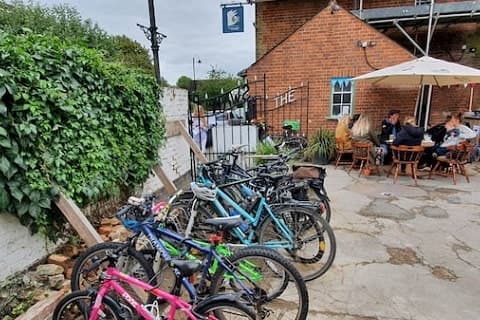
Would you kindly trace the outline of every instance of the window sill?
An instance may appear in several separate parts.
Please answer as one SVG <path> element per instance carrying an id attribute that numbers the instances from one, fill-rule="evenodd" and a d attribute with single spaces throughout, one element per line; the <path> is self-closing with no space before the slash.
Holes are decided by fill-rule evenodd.
<path id="1" fill-rule="evenodd" d="M 340 117 L 332 116 L 327 116 L 326 119 L 327 120 L 333 121 L 334 120 L 339 120 Z"/>

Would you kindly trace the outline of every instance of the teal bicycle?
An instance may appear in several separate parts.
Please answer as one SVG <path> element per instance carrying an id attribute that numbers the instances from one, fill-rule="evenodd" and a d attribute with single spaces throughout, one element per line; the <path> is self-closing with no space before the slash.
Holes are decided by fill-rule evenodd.
<path id="1" fill-rule="evenodd" d="M 247 183 L 251 179 L 245 179 L 222 185 L 218 187 L 204 178 L 203 183 L 192 183 L 191 187 L 194 197 L 191 204 L 187 204 L 191 210 L 185 230 L 185 236 L 193 236 L 197 238 L 203 238 L 212 231 L 203 222 L 207 219 L 217 216 L 227 217 L 233 215 L 238 215 L 242 217 L 245 223 L 238 227 L 231 230 L 228 242 L 239 242 L 241 246 L 249 246 L 257 244 L 276 249 L 291 261 L 300 272 L 306 281 L 316 279 L 325 273 L 333 263 L 336 251 L 336 243 L 333 231 L 327 222 L 310 207 L 304 207 L 286 203 L 271 205 L 261 196 L 256 196 L 246 208 L 237 203 L 225 190 L 234 185 Z M 188 211 L 171 210 L 169 214 L 171 220 L 186 219 L 185 215 L 182 217 L 174 216 Z"/>

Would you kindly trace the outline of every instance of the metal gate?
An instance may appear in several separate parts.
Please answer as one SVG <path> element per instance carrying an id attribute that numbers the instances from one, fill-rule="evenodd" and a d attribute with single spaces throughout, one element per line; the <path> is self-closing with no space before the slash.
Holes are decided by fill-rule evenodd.
<path id="1" fill-rule="evenodd" d="M 309 123 L 309 107 L 308 100 L 309 90 L 308 83 L 289 89 L 283 93 L 268 98 L 266 76 L 261 78 L 244 83 L 226 92 L 214 97 L 200 97 L 194 92 L 190 94 L 190 105 L 188 117 L 189 121 L 189 130 L 194 140 L 209 160 L 214 160 L 228 152 L 235 146 L 244 145 L 243 151 L 246 156 L 242 161 L 248 161 L 248 155 L 255 154 L 257 143 L 269 135 L 280 135 L 284 133 L 283 124 L 293 124 L 295 134 L 307 135 Z M 191 152 L 191 168 L 192 176 L 196 176 L 196 164 L 193 152 Z"/>

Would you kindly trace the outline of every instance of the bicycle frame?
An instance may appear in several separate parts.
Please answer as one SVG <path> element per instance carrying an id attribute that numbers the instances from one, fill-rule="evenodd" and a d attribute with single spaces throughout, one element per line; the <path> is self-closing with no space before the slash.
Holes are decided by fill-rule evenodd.
<path id="1" fill-rule="evenodd" d="M 202 271 L 202 279 L 208 279 L 209 268 L 213 265 L 215 261 L 229 274 L 231 274 L 233 279 L 237 281 L 239 285 L 244 291 L 250 295 L 254 294 L 251 290 L 247 288 L 237 276 L 235 276 L 233 268 L 225 262 L 225 259 L 213 249 L 205 247 L 204 244 L 196 242 L 192 239 L 186 238 L 174 232 L 167 229 L 161 228 L 152 229 L 148 224 L 141 224 L 141 230 L 149 240 L 152 245 L 159 251 L 161 256 L 167 263 L 171 262 L 172 258 L 164 243 L 157 237 L 155 233 L 159 233 L 162 237 L 166 237 L 182 243 L 201 252 L 206 255 L 206 262 Z M 193 285 L 189 282 L 187 278 L 182 278 L 182 283 L 187 290 L 192 300 L 195 300 L 198 295 L 197 291 Z M 242 272 L 238 272 L 243 276 Z"/>
<path id="2" fill-rule="evenodd" d="M 198 318 L 193 314 L 191 305 L 178 297 L 169 293 L 165 292 L 146 283 L 125 274 L 112 267 L 108 267 L 105 273 L 106 279 L 102 284 L 99 290 L 89 318 L 89 320 L 95 320 L 99 319 L 99 313 L 103 299 L 111 290 L 115 291 L 126 301 L 146 320 L 156 320 L 154 316 L 145 308 L 145 306 L 135 300 L 118 282 L 119 281 L 125 282 L 133 286 L 138 287 L 153 294 L 162 299 L 167 301 L 170 306 L 166 319 L 173 320 L 177 311 L 180 310 L 191 320 L 197 320 Z"/>
<path id="3" fill-rule="evenodd" d="M 283 248 L 292 249 L 294 241 L 292 237 L 292 233 L 282 220 L 277 218 L 264 198 L 261 198 L 254 216 L 251 215 L 219 188 L 217 188 L 217 199 L 213 200 L 212 203 L 219 214 L 225 217 L 231 216 L 230 215 L 221 203 L 218 198 L 222 199 L 229 205 L 233 207 L 236 211 L 239 214 L 256 228 L 262 220 L 264 210 L 271 217 L 274 223 L 282 234 L 288 241 L 270 241 L 262 245 L 273 248 Z M 252 229 L 246 234 L 238 227 L 232 230 L 233 234 L 245 245 L 254 245 L 255 229 Z M 237 182 L 242 184 L 242 181 Z"/>
<path id="4" fill-rule="evenodd" d="M 253 281 L 259 281 L 263 279 L 263 275 L 256 270 L 256 265 L 252 263 L 247 261 L 242 261 L 238 267 L 242 270 L 242 274 L 248 274 L 249 279 Z M 169 252 L 171 256 L 176 257 L 183 257 L 190 260 L 194 261 L 201 262 L 197 257 L 189 253 L 185 253 L 183 252 L 167 241 L 162 239 L 162 243 Z M 228 245 L 220 244 L 215 247 L 215 251 L 222 257 L 228 257 L 233 255 L 233 253 L 228 247 Z M 213 259 L 212 263 L 208 268 L 210 275 L 214 275 L 219 267 L 219 262 L 217 259 Z M 226 279 L 239 280 L 246 280 L 245 276 L 240 277 L 227 273 L 223 275 Z M 197 240 L 191 240 L 201 246 L 206 247 L 210 245 L 208 242 Z"/>

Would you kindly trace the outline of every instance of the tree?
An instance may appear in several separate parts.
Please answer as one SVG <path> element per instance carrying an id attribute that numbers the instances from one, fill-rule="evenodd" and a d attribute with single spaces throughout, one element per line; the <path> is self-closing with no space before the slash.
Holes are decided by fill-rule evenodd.
<path id="1" fill-rule="evenodd" d="M 111 39 L 113 48 L 111 55 L 111 59 L 118 61 L 122 63 L 127 66 L 132 67 L 138 68 L 143 70 L 152 75 L 154 71 L 152 62 L 149 55 L 149 51 L 139 43 L 131 39 L 124 35 L 121 36 L 113 36 Z"/>
<path id="2" fill-rule="evenodd" d="M 183 75 L 184 76 L 179 77 L 176 83 L 176 85 L 178 88 L 182 88 L 190 91 L 192 88 L 192 79 L 188 77 Z"/>
<path id="3" fill-rule="evenodd" d="M 207 74 L 209 79 L 198 81 L 197 86 L 197 92 L 199 97 L 204 98 L 206 93 L 209 98 L 214 97 L 226 92 L 238 86 L 241 80 L 241 79 L 232 75 L 221 69 L 213 67 Z"/>
<path id="4" fill-rule="evenodd" d="M 229 78 L 233 78 L 233 76 L 225 71 L 216 67 L 215 68 L 212 64 L 211 66 L 211 70 L 207 72 L 208 78 L 208 79 L 213 80 L 219 80 Z"/>

